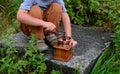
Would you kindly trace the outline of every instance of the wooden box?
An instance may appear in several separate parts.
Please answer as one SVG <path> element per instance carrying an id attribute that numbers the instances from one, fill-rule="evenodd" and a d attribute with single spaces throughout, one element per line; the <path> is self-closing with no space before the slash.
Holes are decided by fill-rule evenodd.
<path id="1" fill-rule="evenodd" d="M 64 36 L 62 36 L 58 38 L 58 43 L 53 47 L 55 48 L 54 53 L 54 59 L 55 59 L 67 62 L 68 61 L 69 61 L 72 56 L 72 47 L 69 45 L 70 41 L 71 38 Z"/>
<path id="2" fill-rule="evenodd" d="M 55 46 L 56 49 L 54 51 L 54 59 L 55 59 L 67 62 L 68 61 L 69 61 L 72 56 L 72 50 L 70 46 L 66 47 Z"/>

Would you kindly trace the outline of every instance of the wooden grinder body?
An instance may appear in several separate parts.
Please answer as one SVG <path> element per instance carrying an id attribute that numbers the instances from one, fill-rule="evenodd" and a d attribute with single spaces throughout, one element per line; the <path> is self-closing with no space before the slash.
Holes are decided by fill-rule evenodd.
<path id="1" fill-rule="evenodd" d="M 70 42 L 70 38 L 65 37 L 67 36 L 63 36 L 58 38 L 58 43 L 53 47 L 55 48 L 54 53 L 54 59 L 55 59 L 67 62 L 68 61 L 69 61 L 72 56 L 72 48 L 69 44 Z M 66 39 L 63 39 L 64 38 Z"/>

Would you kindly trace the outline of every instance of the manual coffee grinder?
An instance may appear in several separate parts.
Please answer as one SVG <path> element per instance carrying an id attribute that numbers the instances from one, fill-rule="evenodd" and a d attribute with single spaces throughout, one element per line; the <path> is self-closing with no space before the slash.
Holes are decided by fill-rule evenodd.
<path id="1" fill-rule="evenodd" d="M 69 45 L 71 38 L 71 37 L 66 36 L 65 33 L 64 34 L 58 37 L 58 43 L 53 47 L 55 48 L 54 53 L 54 59 L 64 61 L 66 62 L 69 61 L 72 56 L 72 46 Z"/>

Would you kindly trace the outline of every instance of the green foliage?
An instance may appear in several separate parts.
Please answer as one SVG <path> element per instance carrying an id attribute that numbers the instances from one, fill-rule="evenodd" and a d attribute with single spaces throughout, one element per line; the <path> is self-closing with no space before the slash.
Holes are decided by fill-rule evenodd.
<path id="1" fill-rule="evenodd" d="M 116 60 L 116 54 L 117 56 L 116 51 L 115 49 L 114 51 L 115 48 L 113 43 L 111 46 L 104 51 L 98 60 L 93 69 L 91 73 L 92 74 L 120 74 L 120 67 L 119 69 L 120 65 L 120 59 L 117 58 Z"/>
<path id="2" fill-rule="evenodd" d="M 16 14 L 19 6 L 22 0 L 0 0 L 0 37 L 4 37 L 4 35 L 7 36 L 18 31 L 18 22 L 16 20 Z M 8 35 L 5 35 L 6 34 Z"/>
<path id="3" fill-rule="evenodd" d="M 115 54 L 116 52 L 115 57 L 115 59 L 119 61 L 120 61 L 120 16 L 119 19 L 115 20 L 118 22 L 114 22 L 117 24 L 114 35 L 113 41 L 115 44 L 114 43 L 115 50 Z"/>
<path id="4" fill-rule="evenodd" d="M 62 66 L 63 65 L 60 65 L 60 69 L 58 70 L 57 70 L 53 68 L 53 71 L 52 69 L 51 74 L 63 74 L 62 69 L 63 71 Z M 73 72 L 73 74 L 79 74 L 80 72 L 81 64 L 79 64 L 75 69 Z"/>
<path id="5" fill-rule="evenodd" d="M 68 12 L 70 16 L 72 23 L 84 26 L 98 26 L 103 27 L 110 32 L 113 32 L 115 27 L 116 27 L 116 24 L 114 22 L 115 20 L 113 19 L 117 19 L 120 17 L 115 17 L 116 15 L 119 16 L 116 14 L 120 14 L 120 1 L 118 0 L 76 0 L 78 1 L 74 0 L 65 0 L 65 3 L 68 10 Z"/>
<path id="6" fill-rule="evenodd" d="M 5 21 L 8 21 L 9 19 L 9 21 L 14 18 L 16 17 L 16 13 L 20 4 L 22 0 L 0 0 L 0 12 L 2 12 L 2 18 L 6 18 L 7 20 Z"/>
<path id="7" fill-rule="evenodd" d="M 77 65 L 79 66 L 75 69 L 74 74 L 79 74 L 80 72 L 81 65 Z"/>
<path id="8" fill-rule="evenodd" d="M 61 74 L 60 71 L 54 70 L 53 71 L 52 69 L 51 74 Z"/>
<path id="9" fill-rule="evenodd" d="M 80 17 L 80 15 L 83 9 L 83 4 L 82 6 L 81 0 L 64 0 L 66 7 L 67 7 L 68 13 L 71 19 L 72 23 L 77 24 L 82 24 L 84 21 L 84 17 L 83 19 L 81 15 Z"/>
<path id="10" fill-rule="evenodd" d="M 45 61 L 47 59 L 45 59 L 43 54 L 38 52 L 36 47 L 34 45 L 35 43 L 33 42 L 37 40 L 35 39 L 37 38 L 31 37 L 31 40 L 28 44 L 28 48 L 24 49 L 25 50 L 25 54 L 21 57 L 15 55 L 15 53 L 18 54 L 18 51 L 16 49 L 10 48 L 4 49 L 6 48 L 1 48 L 0 51 L 0 73 L 3 74 L 22 74 L 20 73 L 25 74 L 44 74 L 46 70 L 46 66 Z"/>

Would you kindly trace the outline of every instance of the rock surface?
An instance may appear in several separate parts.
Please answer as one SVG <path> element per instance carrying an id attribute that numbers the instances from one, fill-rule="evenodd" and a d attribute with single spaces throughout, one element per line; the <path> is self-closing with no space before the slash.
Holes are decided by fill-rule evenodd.
<path id="1" fill-rule="evenodd" d="M 73 37 L 78 43 L 72 50 L 73 54 L 73 57 L 67 62 L 60 61 L 58 60 L 54 60 L 53 57 L 53 50 L 51 47 L 48 51 L 44 52 L 45 56 L 47 59 L 46 63 L 48 67 L 47 67 L 48 69 L 48 73 L 46 74 L 50 74 L 49 72 L 54 69 L 57 70 L 63 70 L 61 71 L 62 73 L 60 74 L 89 74 L 97 59 L 103 51 L 111 42 L 111 34 L 110 34 L 106 32 L 102 29 L 98 28 L 86 27 L 81 27 L 76 25 L 72 25 L 72 29 Z M 15 34 L 10 37 L 12 39 L 15 41 L 15 45 L 11 45 L 11 47 L 21 48 L 21 49 L 25 47 L 26 47 L 27 41 L 28 43 L 28 38 L 22 33 L 21 32 L 16 34 Z M 0 46 L 7 45 L 5 46 L 10 46 L 8 42 L 7 44 L 5 39 L 1 39 L 0 44 Z M 61 27 L 62 29 L 59 31 L 63 31 L 63 28 Z"/>

